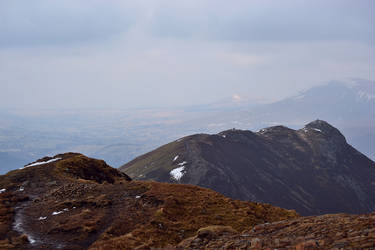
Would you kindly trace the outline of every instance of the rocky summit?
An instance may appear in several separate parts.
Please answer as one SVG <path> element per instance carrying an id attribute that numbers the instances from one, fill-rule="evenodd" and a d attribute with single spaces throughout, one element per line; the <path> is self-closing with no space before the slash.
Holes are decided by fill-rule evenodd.
<path id="1" fill-rule="evenodd" d="M 232 129 L 214 135 L 202 134 L 191 135 L 172 142 L 139 157 L 119 168 L 132 178 L 138 180 L 152 180 L 164 182 L 192 184 L 212 189 L 232 198 L 267 203 L 288 209 L 294 209 L 302 215 L 317 215 L 329 213 L 368 213 L 375 210 L 375 163 L 348 144 L 345 138 L 339 130 L 322 120 L 315 120 L 297 131 L 283 126 L 276 126 L 263 129 L 257 132 Z"/>
<path id="2" fill-rule="evenodd" d="M 241 232 L 259 224 L 270 223 L 299 217 L 295 211 L 287 210 L 265 204 L 233 200 L 208 189 L 187 185 L 137 181 L 133 181 L 125 174 L 107 165 L 104 161 L 90 158 L 77 153 L 68 153 L 47 157 L 0 176 L 0 249 L 132 249 L 171 248 L 192 237 L 202 228 L 219 225 L 233 232 Z"/>

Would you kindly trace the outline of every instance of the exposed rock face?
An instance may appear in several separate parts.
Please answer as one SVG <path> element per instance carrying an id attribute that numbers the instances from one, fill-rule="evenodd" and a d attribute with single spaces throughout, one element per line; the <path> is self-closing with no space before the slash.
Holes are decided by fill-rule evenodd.
<path id="1" fill-rule="evenodd" d="M 367 213 L 375 210 L 375 163 L 359 152 L 347 143 L 344 136 L 335 128 L 326 122 L 317 119 L 299 130 L 290 129 L 283 126 L 277 126 L 263 129 L 256 133 L 242 130 L 228 130 L 215 135 L 199 134 L 186 137 L 168 144 L 137 158 L 119 168 L 133 179 L 192 184 L 210 188 L 232 198 L 253 201 L 264 202 L 289 209 L 295 209 L 303 215 L 311 215 L 329 213 Z M 179 172 L 178 178 L 171 173 Z"/>
<path id="2" fill-rule="evenodd" d="M 375 249 L 375 213 L 365 215 L 352 215 L 340 214 L 311 217 L 307 217 L 254 226 L 252 229 L 239 233 L 228 230 L 212 230 L 203 234 L 198 231 L 196 236 L 183 241 L 179 244 L 179 248 L 184 249 L 294 249 L 298 250 L 309 249 Z"/>
<path id="3" fill-rule="evenodd" d="M 69 153 L 41 159 L 24 167 L 0 176 L 0 249 L 126 249 L 174 246 L 185 239 L 193 236 L 198 229 L 212 225 L 222 225 L 239 232 L 255 225 L 298 217 L 296 212 L 274 207 L 270 205 L 232 200 L 208 189 L 186 185 L 133 181 L 125 174 L 109 166 L 103 161 L 89 158 L 80 154 Z"/>

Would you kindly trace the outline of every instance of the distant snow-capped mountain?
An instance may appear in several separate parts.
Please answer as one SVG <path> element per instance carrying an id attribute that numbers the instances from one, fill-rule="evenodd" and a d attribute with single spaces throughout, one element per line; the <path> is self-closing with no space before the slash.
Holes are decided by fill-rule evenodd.
<path id="1" fill-rule="evenodd" d="M 231 112 L 224 112 L 218 115 L 206 117 L 204 122 L 202 120 L 200 126 L 206 126 L 206 131 L 211 132 L 216 132 L 234 127 L 236 128 L 257 130 L 264 127 L 283 124 L 293 128 L 297 128 L 311 120 L 320 119 L 327 120 L 346 134 L 349 142 L 372 159 L 375 159 L 375 82 L 361 79 L 352 79 L 348 81 L 333 81 L 326 84 L 311 88 L 296 95 L 273 103 L 260 105 L 249 109 L 245 111 Z"/>

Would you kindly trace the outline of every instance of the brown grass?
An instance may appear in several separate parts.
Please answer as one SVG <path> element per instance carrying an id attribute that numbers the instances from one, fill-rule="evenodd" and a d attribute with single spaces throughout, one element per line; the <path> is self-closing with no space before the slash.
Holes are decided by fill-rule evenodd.
<path id="1" fill-rule="evenodd" d="M 25 248 L 29 247 L 27 238 L 12 230 L 12 224 L 14 220 L 14 208 L 22 204 L 26 207 L 22 209 L 25 219 L 23 227 L 30 232 L 34 232 L 36 238 L 43 238 L 44 242 L 40 247 L 53 249 L 58 244 L 63 244 L 66 249 L 126 249 L 174 246 L 183 240 L 196 234 L 199 229 L 204 227 L 211 232 L 225 228 L 240 232 L 247 229 L 256 224 L 296 217 L 295 211 L 290 211 L 264 204 L 244 202 L 233 200 L 211 190 L 189 185 L 169 184 L 153 182 L 129 181 L 127 177 L 115 169 L 109 167 L 102 161 L 88 158 L 80 154 L 60 155 L 64 159 L 48 165 L 11 172 L 7 175 L 0 178 L 0 186 L 10 191 L 0 195 L 0 249 Z M 25 188 L 25 192 L 16 192 L 22 184 Z M 61 214 L 52 216 L 53 211 L 65 211 Z M 48 218 L 41 221 L 37 219 L 42 216 Z M 26 200 L 28 195 L 33 197 L 30 201 Z"/>

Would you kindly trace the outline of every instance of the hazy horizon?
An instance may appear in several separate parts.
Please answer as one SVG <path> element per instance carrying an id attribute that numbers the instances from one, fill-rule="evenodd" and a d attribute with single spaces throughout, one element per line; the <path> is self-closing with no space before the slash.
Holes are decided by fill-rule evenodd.
<path id="1" fill-rule="evenodd" d="M 210 103 L 230 97 L 262 102 L 278 100 L 308 88 L 334 80 L 340 80 L 352 77 L 375 80 L 375 37 L 373 12 L 375 5 L 374 1 L 238 1 L 234 2 L 220 1 L 193 1 L 185 2 L 165 1 L 90 1 L 74 1 L 52 2 L 44 0 L 31 1 L 1 1 L 0 6 L 0 82 L 1 86 L 0 105 L 2 110 L 75 109 L 98 109 L 154 107 L 179 107 Z"/>

